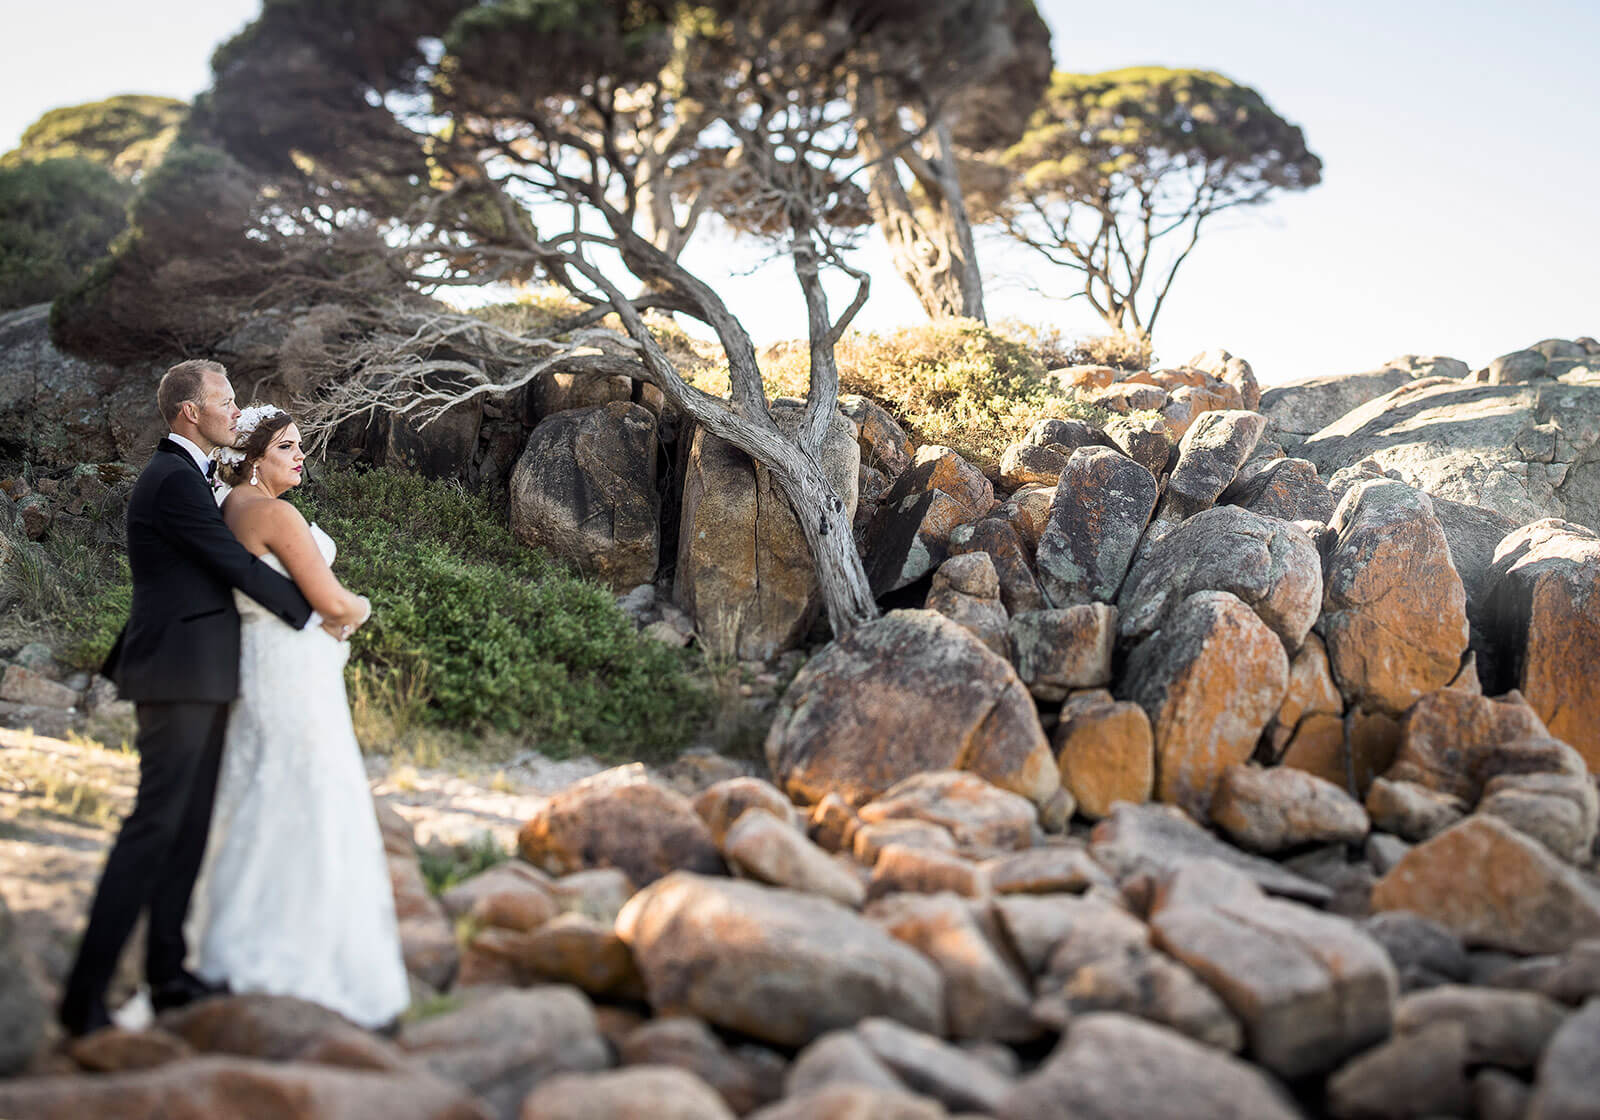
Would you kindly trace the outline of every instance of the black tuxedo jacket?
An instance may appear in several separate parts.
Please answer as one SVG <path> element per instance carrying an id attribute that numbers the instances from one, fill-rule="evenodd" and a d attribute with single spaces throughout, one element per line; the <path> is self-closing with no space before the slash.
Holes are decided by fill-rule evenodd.
<path id="1" fill-rule="evenodd" d="M 135 484 L 128 506 L 127 541 L 133 588 L 131 613 L 101 672 L 117 684 L 121 698 L 138 702 L 229 702 L 238 695 L 240 622 L 231 591 L 237 588 L 297 629 L 308 621 L 312 608 L 294 584 L 251 554 L 227 528 L 204 474 L 184 449 L 165 437 Z"/>

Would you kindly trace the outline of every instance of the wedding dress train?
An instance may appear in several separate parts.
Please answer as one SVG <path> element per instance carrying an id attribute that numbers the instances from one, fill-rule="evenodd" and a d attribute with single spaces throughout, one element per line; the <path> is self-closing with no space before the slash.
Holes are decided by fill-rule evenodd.
<path id="1" fill-rule="evenodd" d="M 236 590 L 241 622 L 240 694 L 231 709 L 207 854 L 194 897 L 192 925 L 198 975 L 227 982 L 233 991 L 286 994 L 314 1001 L 367 1028 L 390 1022 L 409 1005 L 409 984 L 401 953 L 387 864 L 342 679 L 349 648 L 316 626 L 296 631 Z M 332 539 L 312 525 L 313 537 L 330 565 L 336 551 Z M 283 573 L 283 565 L 269 553 L 264 561 Z"/>

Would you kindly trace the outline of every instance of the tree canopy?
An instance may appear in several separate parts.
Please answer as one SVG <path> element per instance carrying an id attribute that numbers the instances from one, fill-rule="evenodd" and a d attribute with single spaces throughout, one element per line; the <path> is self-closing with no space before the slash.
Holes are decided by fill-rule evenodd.
<path id="1" fill-rule="evenodd" d="M 13 167 L 25 163 L 53 159 L 81 158 L 101 165 L 122 179 L 135 178 L 159 163 L 189 111 L 186 102 L 154 95 L 121 95 L 101 101 L 58 108 L 45 113 L 25 130 L 17 147 L 0 158 L 0 167 Z"/>
<path id="2" fill-rule="evenodd" d="M 131 190 L 102 166 L 87 159 L 54 159 L 24 162 L 0 169 L 0 310 L 50 301 L 82 281 L 124 226 L 124 210 Z"/>
<path id="3" fill-rule="evenodd" d="M 1081 294 L 1114 329 L 1144 334 L 1152 329 L 1176 276 L 1213 215 L 1235 207 L 1260 203 L 1277 191 L 1304 190 L 1320 182 L 1321 161 L 1308 150 L 1302 131 L 1277 114 L 1256 91 L 1213 72 L 1145 67 L 1090 74 L 1056 73 L 1023 138 L 1003 155 L 1002 165 L 1012 176 L 1009 192 L 996 207 L 996 215 L 1008 233 L 1058 265 L 1081 273 Z"/>

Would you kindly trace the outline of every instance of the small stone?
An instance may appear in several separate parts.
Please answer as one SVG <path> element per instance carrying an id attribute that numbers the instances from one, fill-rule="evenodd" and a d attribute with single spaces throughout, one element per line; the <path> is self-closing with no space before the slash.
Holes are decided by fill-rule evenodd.
<path id="1" fill-rule="evenodd" d="M 1439 792 L 1414 782 L 1394 781 L 1381 777 L 1374 780 L 1367 794 L 1366 807 L 1375 828 L 1413 842 L 1425 840 L 1451 826 L 1465 815 L 1468 806 L 1459 798 L 1449 793 Z"/>
<path id="2" fill-rule="evenodd" d="M 1517 992 L 1452 985 L 1444 985 L 1404 996 L 1395 1008 L 1395 1031 L 1400 1034 L 1412 1033 L 1442 1022 L 1459 1022 L 1466 1030 L 1469 1063 L 1488 1064 L 1510 1069 L 1531 1069 L 1565 1017 L 1565 1009 L 1552 1000 L 1532 992 Z"/>
<path id="3" fill-rule="evenodd" d="M 1539 1063 L 1534 1093 L 1527 1112 L 1527 1120 L 1590 1120 L 1595 1114 L 1595 1105 L 1600 1099 L 1600 1062 L 1595 1062 L 1595 1055 L 1600 1052 L 1600 998 L 1592 998 L 1578 1011 L 1569 1016 L 1546 1047 Z"/>
<path id="4" fill-rule="evenodd" d="M 873 865 L 871 881 L 867 893 L 868 899 L 878 899 L 891 894 L 905 892 L 924 894 L 950 892 L 967 897 L 982 897 L 990 891 L 982 867 L 955 854 L 891 843 L 882 849 Z"/>
<path id="5" fill-rule="evenodd" d="M 960 771 L 936 771 L 907 778 L 859 809 L 860 820 L 869 825 L 895 820 L 918 820 L 946 828 L 959 847 L 983 849 L 1018 849 L 1030 846 L 1038 809 L 1029 800 L 995 786 L 972 774 Z"/>
<path id="6" fill-rule="evenodd" d="M 1350 1061 L 1328 1080 L 1328 1105 L 1330 1114 L 1340 1120 L 1409 1120 L 1413 1117 L 1466 1115 L 1470 1092 L 1466 1076 L 1467 1042 L 1465 1029 L 1460 1023 L 1444 1022 L 1416 1033 L 1400 1035 Z"/>
<path id="7" fill-rule="evenodd" d="M 1337 786 L 1305 772 L 1289 768 L 1265 769 L 1237 764 L 1225 770 L 1211 802 L 1211 819 L 1242 846 L 1267 854 L 1313 843 L 1360 843 L 1368 832 L 1368 818 L 1362 806 Z"/>

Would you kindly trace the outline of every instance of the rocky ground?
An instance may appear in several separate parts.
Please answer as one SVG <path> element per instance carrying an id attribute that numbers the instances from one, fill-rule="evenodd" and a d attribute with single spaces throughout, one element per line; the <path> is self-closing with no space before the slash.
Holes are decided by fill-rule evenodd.
<path id="1" fill-rule="evenodd" d="M 748 662 L 773 700 L 759 774 L 700 753 L 667 771 L 543 769 L 522 777 L 392 770 L 374 777 L 417 1008 L 392 1038 L 365 1034 L 306 1004 L 243 995 L 67 1047 L 37 1044 L 35 978 L 52 967 L 47 946 L 0 976 L 0 1012 L 17 1040 L 0 1063 L 25 1075 L 0 1085 L 0 1115 L 181 1114 L 431 1117 L 1312 1117 L 1600 1117 L 1600 544 L 1590 489 L 1600 435 L 1600 342 L 1550 339 L 1474 371 L 1445 359 L 1407 359 L 1350 384 L 1259 388 L 1248 363 L 1220 351 L 1167 371 L 1074 367 L 1050 375 L 1111 415 L 1103 425 L 1046 416 L 988 472 L 946 447 L 917 445 L 871 400 L 846 399 L 825 468 L 851 500 L 866 572 L 890 612 L 805 656 L 789 653 L 819 608 L 798 525 L 762 471 L 700 432 L 685 448 L 682 508 L 654 505 L 655 421 L 647 405 L 579 394 L 536 425 L 511 477 L 511 521 L 614 580 L 640 627 Z M 0 702 L 113 718 L 94 680 L 60 681 L 19 653 L 0 680 Z M 114 794 L 85 796 L 68 776 L 32 811 L 92 821 L 50 827 L 97 844 Z M 55 495 L 0 510 L 32 536 L 79 496 L 68 478 Z M 666 519 L 678 517 L 674 585 L 651 586 Z M 75 771 L 69 745 L 25 751 L 40 772 Z M 486 829 L 517 857 L 450 845 Z M 42 919 L 19 912 L 7 937 L 23 948 Z"/>

